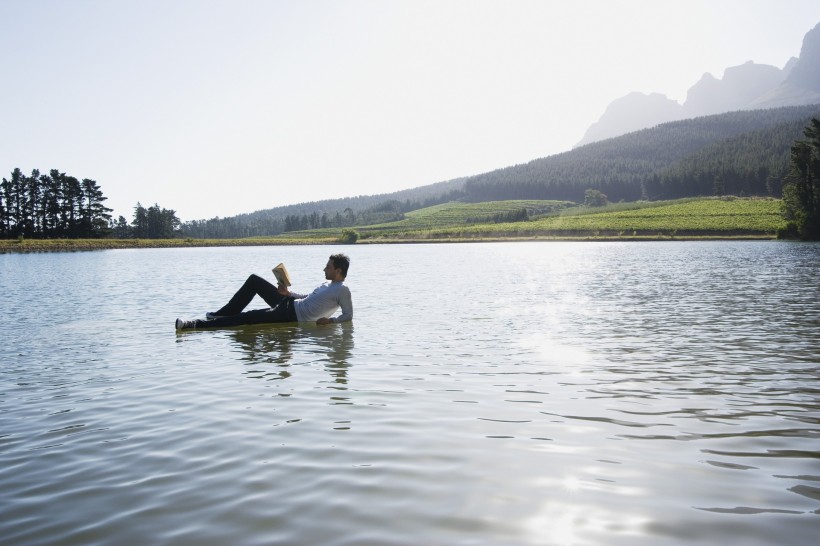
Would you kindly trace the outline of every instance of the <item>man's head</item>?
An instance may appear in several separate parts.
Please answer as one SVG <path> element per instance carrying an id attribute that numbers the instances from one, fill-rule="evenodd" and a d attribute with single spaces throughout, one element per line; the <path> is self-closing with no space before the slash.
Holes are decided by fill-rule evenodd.
<path id="1" fill-rule="evenodd" d="M 343 280 L 346 278 L 350 261 L 346 255 L 342 254 L 335 254 L 330 256 L 329 260 L 325 268 L 326 280 Z"/>

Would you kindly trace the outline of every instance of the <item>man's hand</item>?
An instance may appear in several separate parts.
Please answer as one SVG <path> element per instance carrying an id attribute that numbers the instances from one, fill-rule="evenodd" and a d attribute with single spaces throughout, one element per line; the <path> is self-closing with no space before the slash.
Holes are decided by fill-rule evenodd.
<path id="1" fill-rule="evenodd" d="M 288 288 L 281 284 L 279 284 L 277 288 L 277 292 L 281 295 L 287 297 L 289 297 L 291 294 Z"/>
<path id="2" fill-rule="evenodd" d="M 322 317 L 324 318 L 319 318 L 316 322 L 317 325 L 325 325 L 334 323 L 335 322 L 331 319 Z"/>

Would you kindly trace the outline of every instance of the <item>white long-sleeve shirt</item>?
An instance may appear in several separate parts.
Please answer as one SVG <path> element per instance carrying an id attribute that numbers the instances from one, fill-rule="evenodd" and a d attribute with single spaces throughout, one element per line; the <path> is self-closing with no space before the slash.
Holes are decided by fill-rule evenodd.
<path id="1" fill-rule="evenodd" d="M 294 305 L 298 322 L 314 322 L 320 318 L 328 318 L 340 308 L 342 312 L 339 316 L 331 319 L 335 322 L 343 322 L 352 320 L 353 316 L 352 298 L 349 288 L 340 281 L 335 281 L 318 286 L 310 295 L 291 293 L 291 296 L 295 298 Z"/>

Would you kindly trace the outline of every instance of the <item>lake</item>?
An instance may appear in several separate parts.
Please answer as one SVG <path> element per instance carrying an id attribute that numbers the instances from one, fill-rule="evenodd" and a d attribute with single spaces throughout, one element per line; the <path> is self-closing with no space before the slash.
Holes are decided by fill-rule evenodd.
<path id="1" fill-rule="evenodd" d="M 372 246 L 267 247 L 129 250 L 0 256 L 2 331 L 0 394 L 0 544 L 343 545 L 453 545 L 816 544 L 820 524 L 820 245 L 780 242 L 537 242 Z M 224 304 L 251 271 L 272 280 L 271 267 L 285 261 L 297 291 L 308 292 L 321 283 L 328 255 L 342 250 L 352 256 L 349 277 L 356 312 L 352 324 L 324 326 L 287 324 L 176 333 L 174 319 L 200 317 Z"/>

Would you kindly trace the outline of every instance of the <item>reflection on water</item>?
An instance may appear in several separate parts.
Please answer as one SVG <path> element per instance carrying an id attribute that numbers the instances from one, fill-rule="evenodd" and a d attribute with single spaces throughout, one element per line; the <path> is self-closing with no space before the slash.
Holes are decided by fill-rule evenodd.
<path id="1" fill-rule="evenodd" d="M 337 390 L 344 390 L 348 379 L 349 359 L 354 346 L 353 335 L 354 327 L 352 323 L 342 323 L 337 325 L 327 326 L 303 325 L 285 325 L 275 324 L 234 328 L 227 331 L 235 347 L 243 353 L 239 358 L 248 364 L 245 374 L 250 378 L 269 380 L 282 380 L 291 377 L 290 365 L 299 363 L 320 365 L 325 369 Z"/>
<path id="2" fill-rule="evenodd" d="M 225 296 L 249 272 L 263 273 L 281 260 L 306 289 L 321 281 L 317 267 L 333 249 L 311 247 L 129 251 L 0 257 L 0 300 L 6 320 L 0 350 L 0 543 L 331 544 L 815 544 L 820 514 L 820 387 L 820 288 L 817 282 L 820 246 L 783 243 L 677 243 L 412 245 L 353 248 L 349 283 L 356 302 L 356 323 L 327 326 L 282 324 L 174 333 L 173 318 L 194 315 Z"/>

